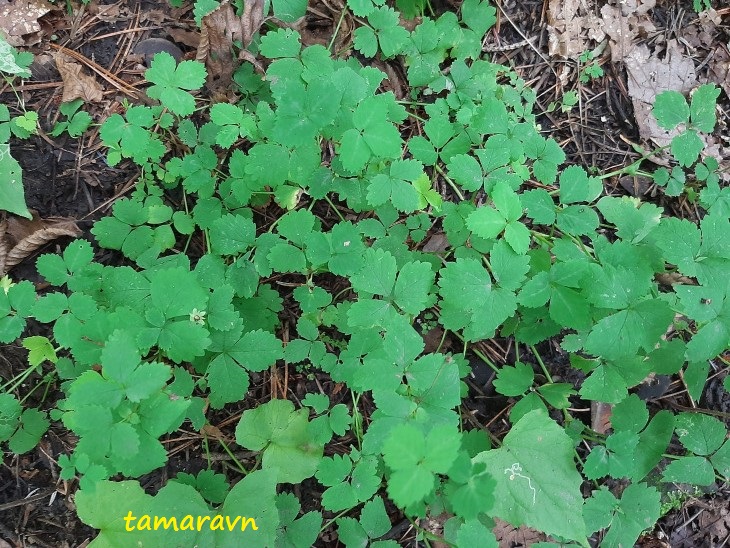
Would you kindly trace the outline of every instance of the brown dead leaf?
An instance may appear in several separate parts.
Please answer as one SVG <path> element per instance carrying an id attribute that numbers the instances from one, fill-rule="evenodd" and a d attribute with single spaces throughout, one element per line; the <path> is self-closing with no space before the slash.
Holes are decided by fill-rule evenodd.
<path id="1" fill-rule="evenodd" d="M 232 51 L 232 45 L 235 40 L 243 40 L 244 32 L 242 20 L 236 16 L 233 8 L 227 0 L 218 9 L 202 18 L 200 41 L 197 52 L 196 59 L 205 62 L 208 74 L 207 88 L 213 93 L 225 94 L 232 81 L 233 72 L 236 67 L 235 58 Z"/>
<path id="2" fill-rule="evenodd" d="M 600 434 L 605 434 L 611 427 L 611 422 L 610 422 L 613 406 L 614 405 L 605 402 L 591 401 L 591 429 Z"/>
<path id="3" fill-rule="evenodd" d="M 500 546 L 525 547 L 529 547 L 536 543 L 547 541 L 547 536 L 543 533 L 537 531 L 526 526 L 516 527 L 496 517 L 493 532 Z"/>
<path id="4" fill-rule="evenodd" d="M 89 102 L 98 102 L 103 99 L 102 88 L 94 77 L 83 73 L 81 65 L 73 61 L 68 57 L 61 53 L 55 53 L 54 58 L 59 72 L 63 81 L 63 89 L 62 102 L 69 102 L 79 98 Z"/>
<path id="5" fill-rule="evenodd" d="M 173 28 L 166 29 L 171 39 L 175 42 L 193 48 L 197 48 L 200 43 L 201 37 L 200 33 L 179 28 Z"/>
<path id="6" fill-rule="evenodd" d="M 225 95 L 232 80 L 232 75 L 238 64 L 232 53 L 232 42 L 239 39 L 243 46 L 239 53 L 238 59 L 248 60 L 263 74 L 263 69 L 255 58 L 246 48 L 251 44 L 254 35 L 259 29 L 263 21 L 263 0 L 256 0 L 246 2 L 243 15 L 238 18 L 228 0 L 224 0 L 218 8 L 202 19 L 200 43 L 196 57 L 200 62 L 204 60 L 208 71 L 208 78 L 207 87 L 214 94 Z"/>
<path id="7" fill-rule="evenodd" d="M 51 217 L 42 219 L 34 213 L 32 220 L 11 216 L 0 227 L 0 276 L 5 274 L 44 245 L 60 237 L 76 237 L 82 234 L 73 218 Z"/>
<path id="8" fill-rule="evenodd" d="M 610 37 L 611 55 L 612 62 L 619 62 L 631 54 L 637 42 L 637 37 L 646 35 L 648 33 L 655 31 L 655 27 L 646 12 L 656 4 L 655 0 L 644 0 L 639 2 L 622 3 L 621 8 L 616 7 L 606 4 L 601 7 L 602 27 L 606 34 Z"/>
<path id="9" fill-rule="evenodd" d="M 202 427 L 200 431 L 203 435 L 216 440 L 227 440 L 226 435 L 217 427 L 210 424 L 207 424 Z"/>
<path id="10" fill-rule="evenodd" d="M 601 20 L 591 10 L 587 10 L 586 3 L 580 0 L 550 0 L 548 8 L 548 46 L 550 55 L 566 58 L 576 58 L 588 48 L 587 41 L 601 42 L 606 37 L 601 27 Z"/>
<path id="11" fill-rule="evenodd" d="M 41 26 L 38 20 L 54 8 L 47 0 L 0 0 L 0 34 L 4 35 L 10 45 L 15 46 L 33 45 L 39 42 L 41 38 L 40 34 Z"/>

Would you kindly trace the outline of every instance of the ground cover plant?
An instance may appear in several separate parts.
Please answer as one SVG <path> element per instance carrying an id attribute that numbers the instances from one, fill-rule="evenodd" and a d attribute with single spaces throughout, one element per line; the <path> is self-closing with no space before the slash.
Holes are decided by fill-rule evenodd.
<path id="1" fill-rule="evenodd" d="M 108 117 L 99 128 L 109 166 L 130 158 L 143 173 L 130 196 L 115 201 L 110 215 L 93 224 L 94 245 L 123 255 L 121 266 L 102 265 L 91 242 L 76 238 L 58 254 L 43 254 L 35 265 L 52 289 L 37 290 L 32 282 L 3 277 L 0 294 L 0 343 L 20 341 L 29 351 L 28 368 L 16 378 L 4 379 L 0 396 L 0 438 L 8 452 L 33 450 L 52 421 L 59 422 L 79 439 L 71 453 L 58 458 L 61 480 L 78 480 L 75 502 L 80 519 L 100 532 L 91 545 L 311 546 L 332 528 L 345 546 L 398 546 L 389 536 L 395 514 L 410 520 L 424 542 L 444 541 L 455 546 L 496 546 L 495 518 L 549 534 L 548 546 L 586 546 L 599 535 L 603 546 L 631 546 L 660 519 L 663 493 L 676 483 L 705 487 L 730 478 L 730 443 L 723 420 L 696 410 L 652 412 L 632 389 L 654 375 L 680 375 L 692 400 L 700 401 L 711 363 L 725 368 L 730 332 L 730 203 L 714 158 L 704 155 L 702 135 L 715 130 L 718 87 L 702 84 L 689 97 L 673 91 L 658 95 L 652 111 L 660 127 L 676 132 L 670 144 L 613 173 L 599 173 L 565 163 L 565 152 L 535 123 L 535 93 L 512 69 L 483 59 L 482 38 L 495 21 L 495 9 L 481 0 L 465 0 L 458 11 L 423 17 L 408 31 L 395 8 L 381 2 L 350 0 L 347 8 L 364 22 L 354 33 L 355 56 L 343 57 L 321 45 L 303 47 L 296 29 L 265 26 L 251 43 L 264 75 L 245 62 L 234 73 L 238 102 L 205 102 L 195 93 L 206 85 L 206 65 L 158 52 L 145 74 L 150 104 L 132 104 Z M 212 465 L 196 474 L 178 474 L 156 493 L 147 493 L 137 479 L 166 465 L 165 438 L 184 425 L 233 456 L 233 444 L 211 434 L 210 414 L 233 407 L 243 409 L 235 428 L 235 444 L 250 453 L 225 475 Z M 510 431 L 499 439 L 468 419 L 461 406 L 473 353 L 495 370 L 495 391 L 515 401 L 509 412 Z M 603 182 L 618 173 L 649 176 L 669 197 L 692 194 L 701 213 L 698 222 L 671 216 L 663 208 L 638 198 L 607 195 Z M 253 380 L 275 370 L 331 381 L 338 391 L 329 394 L 313 382 L 307 394 L 284 393 L 256 406 L 246 400 Z M 0 168 L 15 178 L 0 189 L 0 209 L 27 216 L 19 174 L 6 144 Z M 407 66 L 408 94 L 402 100 L 382 86 L 386 75 L 366 61 L 401 56 Z M 613 405 L 609 432 L 594 432 L 573 410 L 575 399 Z M 32 112 L 13 118 L 0 104 L 1 142 L 33 133 L 37 121 Z M 474 345 L 498 336 L 513 340 L 515 361 L 498 367 Z M 575 383 L 553 378 L 544 360 L 551 344 L 560 347 L 578 375 Z M 6 45 L 0 46 L 0 70 L 9 78 L 25 76 L 29 59 Z M 79 103 L 67 106 L 57 132 L 83 133 L 91 122 Z M 26 406 L 30 394 L 55 386 L 65 395 L 52 409 Z M 274 13 L 282 20 L 296 19 L 307 5 L 274 3 Z M 304 482 L 317 482 L 323 494 L 316 502 L 296 496 Z M 151 527 L 141 516 L 176 517 L 178 527 Z M 447 516 L 439 536 L 425 526 L 427 516 Z M 49 336 L 27 335 L 29 322 L 49 325 Z M 441 339 L 427 349 L 423 334 L 438 325 Z M 666 152 L 669 167 L 654 169 L 647 158 Z M 203 528 L 183 526 L 186 515 L 207 518 Z M 422 7 L 399 2 L 396 7 L 410 18 Z M 458 342 L 460 352 L 442 350 L 447 335 Z M 256 529 L 242 521 L 229 527 L 234 516 L 254 517 Z M 444 234 L 440 246 L 428 245 L 435 229 Z M 673 438 L 683 450 L 667 452 Z"/>

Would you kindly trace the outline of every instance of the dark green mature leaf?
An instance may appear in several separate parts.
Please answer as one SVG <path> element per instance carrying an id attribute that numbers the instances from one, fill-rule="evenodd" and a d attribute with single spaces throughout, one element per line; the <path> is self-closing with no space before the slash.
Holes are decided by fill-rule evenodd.
<path id="1" fill-rule="evenodd" d="M 726 432 L 725 425 L 720 421 L 712 416 L 699 413 L 681 413 L 677 416 L 675 430 L 680 441 L 685 448 L 697 455 L 709 455 L 717 450 L 725 440 Z"/>

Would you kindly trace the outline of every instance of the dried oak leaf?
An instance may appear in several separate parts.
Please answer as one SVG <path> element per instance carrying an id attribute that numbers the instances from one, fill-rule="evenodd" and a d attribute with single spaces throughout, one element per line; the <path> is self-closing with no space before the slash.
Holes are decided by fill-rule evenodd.
<path id="1" fill-rule="evenodd" d="M 87 102 L 98 102 L 103 99 L 103 95 L 101 87 L 94 77 L 83 73 L 81 65 L 72 61 L 62 53 L 57 53 L 54 57 L 55 61 L 63 82 L 63 89 L 62 102 L 69 102 L 79 98 Z"/>

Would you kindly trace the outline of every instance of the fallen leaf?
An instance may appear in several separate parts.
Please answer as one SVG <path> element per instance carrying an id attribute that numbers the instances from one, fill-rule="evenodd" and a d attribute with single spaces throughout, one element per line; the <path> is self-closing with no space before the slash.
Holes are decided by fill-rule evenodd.
<path id="1" fill-rule="evenodd" d="M 650 55 L 646 45 L 635 46 L 624 60 L 628 75 L 628 91 L 633 103 L 635 117 L 641 137 L 646 140 L 651 140 L 658 146 L 667 146 L 680 130 L 667 131 L 659 127 L 652 113 L 652 108 L 657 94 L 669 90 L 677 91 L 686 95 L 697 83 L 695 70 L 693 61 L 681 52 L 676 41 L 668 41 L 664 59 L 659 59 L 656 52 Z"/>
<path id="2" fill-rule="evenodd" d="M 587 7 L 585 2 L 578 0 L 550 0 L 548 7 L 548 46 L 550 55 L 575 59 L 588 48 L 587 44 L 588 40 L 600 42 L 604 39 L 605 35 L 601 27 L 601 20 Z"/>
<path id="3" fill-rule="evenodd" d="M 646 14 L 649 8 L 654 6 L 656 0 L 646 0 L 637 5 L 634 1 L 632 6 L 625 4 L 620 8 L 606 4 L 601 7 L 602 28 L 610 38 L 611 54 L 611 62 L 618 62 L 630 55 L 636 46 L 636 36 L 645 35 L 654 31 L 655 27 L 650 19 Z"/>
<path id="4" fill-rule="evenodd" d="M 197 48 L 200 43 L 200 33 L 179 28 L 173 28 L 168 29 L 167 31 L 172 40 L 177 43 L 193 48 Z"/>
<path id="5" fill-rule="evenodd" d="M 47 0 L 0 0 L 0 34 L 4 35 L 8 43 L 13 46 L 33 45 L 41 41 L 40 33 L 41 27 L 38 20 L 54 8 Z"/>
<path id="6" fill-rule="evenodd" d="M 79 98 L 87 102 L 98 102 L 103 99 L 102 88 L 93 76 L 88 75 L 82 72 L 82 65 L 70 60 L 65 54 L 57 53 L 54 57 L 59 72 L 63 81 L 63 89 L 62 102 L 69 102 Z"/>
<path id="7" fill-rule="evenodd" d="M 76 237 L 82 234 L 73 218 L 51 217 L 42 219 L 33 212 L 33 219 L 29 220 L 15 216 L 11 216 L 0 225 L 0 276 L 5 274 L 44 245 L 60 237 Z"/>
<path id="8" fill-rule="evenodd" d="M 239 59 L 251 62 L 259 72 L 264 73 L 263 68 L 253 55 L 246 48 L 251 44 L 254 35 L 259 29 L 263 22 L 263 0 L 254 0 L 245 3 L 244 12 L 241 17 L 237 17 L 233 8 L 228 0 L 224 0 L 217 9 L 202 18 L 200 43 L 196 57 L 200 62 L 204 60 L 208 71 L 208 80 L 206 85 L 213 95 L 225 96 L 232 81 L 232 74 L 237 67 Z M 233 56 L 232 45 L 234 41 L 240 41 L 242 46 L 237 59 Z"/>

